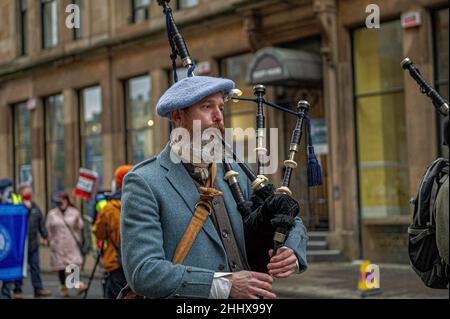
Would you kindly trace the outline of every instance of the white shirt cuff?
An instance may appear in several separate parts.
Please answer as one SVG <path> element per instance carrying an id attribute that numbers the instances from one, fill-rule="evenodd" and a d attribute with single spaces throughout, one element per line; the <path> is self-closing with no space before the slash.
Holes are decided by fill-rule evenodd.
<path id="1" fill-rule="evenodd" d="M 224 277 L 233 274 L 229 272 L 217 272 L 215 273 L 214 274 L 214 278 L 212 284 L 209 298 L 212 299 L 227 299 L 229 296 L 231 290 L 232 284 L 232 282 L 228 279 Z"/>

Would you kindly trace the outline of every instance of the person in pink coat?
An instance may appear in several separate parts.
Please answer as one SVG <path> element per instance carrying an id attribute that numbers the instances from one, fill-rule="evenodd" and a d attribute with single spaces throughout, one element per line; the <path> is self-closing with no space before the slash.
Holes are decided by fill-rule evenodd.
<path id="1" fill-rule="evenodd" d="M 83 258 L 80 250 L 80 246 L 82 242 L 82 230 L 84 227 L 84 223 L 79 211 L 71 202 L 67 192 L 56 193 L 54 200 L 56 208 L 50 210 L 47 216 L 46 225 L 49 234 L 48 237 L 50 244 L 51 254 L 50 265 L 53 270 L 58 272 L 59 278 L 61 285 L 60 292 L 62 297 L 69 297 L 68 290 L 65 283 L 66 279 L 65 273 L 66 269 L 68 265 L 81 267 L 83 262 Z M 80 281 L 78 291 L 79 295 L 87 288 L 85 284 Z"/>

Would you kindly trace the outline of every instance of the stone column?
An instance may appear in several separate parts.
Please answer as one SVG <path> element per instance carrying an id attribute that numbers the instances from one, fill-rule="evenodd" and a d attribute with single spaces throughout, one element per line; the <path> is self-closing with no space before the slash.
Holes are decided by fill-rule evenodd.
<path id="1" fill-rule="evenodd" d="M 2 150 L 0 153 L 0 161 L 3 165 L 0 165 L 0 178 L 7 178 L 13 180 L 14 171 L 13 158 L 14 147 L 13 134 L 12 111 L 10 106 L 6 105 L 0 104 L 0 141 L 2 141 Z"/>
<path id="2" fill-rule="evenodd" d="M 73 39 L 73 29 L 68 28 L 66 25 L 66 20 L 71 13 L 66 13 L 66 7 L 72 3 L 72 1 L 70 0 L 62 0 L 64 1 L 59 1 L 57 2 L 58 12 L 58 44 L 64 44 L 72 41 Z"/>
<path id="3" fill-rule="evenodd" d="M 357 186 L 355 174 L 356 169 L 355 156 L 352 113 L 353 103 L 348 101 L 348 96 L 341 92 L 351 92 L 351 73 L 341 74 L 341 68 L 348 68 L 348 64 L 351 59 L 348 55 L 351 50 L 348 45 L 343 48 L 344 56 L 340 57 L 339 45 L 350 44 L 350 38 L 340 39 L 344 35 L 339 33 L 337 21 L 336 0 L 315 0 L 313 4 L 315 13 L 319 23 L 322 37 L 323 85 L 326 124 L 328 128 L 329 159 L 328 164 L 329 179 L 328 186 L 329 220 L 330 232 L 328 236 L 329 248 L 342 250 L 344 255 L 349 258 L 355 258 L 358 250 L 358 223 L 356 201 L 355 195 Z"/>
<path id="4" fill-rule="evenodd" d="M 100 84 L 101 88 L 102 106 L 102 132 L 103 154 L 103 185 L 99 185 L 100 188 L 106 189 L 110 189 L 114 175 L 115 163 L 114 161 L 116 152 L 119 150 L 117 145 L 122 143 L 115 140 L 113 125 L 114 114 L 113 105 L 114 98 L 113 97 L 113 91 L 111 58 L 109 57 L 104 61 L 105 65 L 105 71 Z"/>
<path id="5" fill-rule="evenodd" d="M 156 105 L 159 99 L 162 95 L 168 88 L 168 77 L 166 71 L 163 69 L 156 69 L 151 71 L 150 70 L 152 96 L 151 97 L 151 105 L 154 122 L 153 131 L 153 139 L 154 151 L 155 155 L 159 153 L 164 147 L 169 140 L 170 136 L 169 134 L 170 126 L 170 122 L 167 120 L 160 117 L 156 114 Z"/>
<path id="6" fill-rule="evenodd" d="M 107 121 L 110 122 L 110 127 L 111 131 L 110 134 L 112 138 L 111 145 L 113 151 L 111 155 L 112 157 L 112 161 L 113 173 L 118 166 L 126 163 L 126 133 L 126 127 L 125 120 L 126 116 L 125 101 L 125 94 L 124 83 L 119 79 L 117 77 L 114 72 L 114 69 L 111 65 L 110 74 L 111 78 L 110 81 L 110 93 L 111 99 L 110 104 L 112 108 Z M 104 108 L 108 105 L 104 104 Z M 110 178 L 114 178 L 112 174 Z"/>
<path id="7" fill-rule="evenodd" d="M 42 49 L 42 40 L 43 32 L 41 24 L 41 8 L 40 1 L 28 0 L 27 4 L 28 6 L 28 13 L 27 11 L 28 19 L 28 56 L 36 56 Z"/>

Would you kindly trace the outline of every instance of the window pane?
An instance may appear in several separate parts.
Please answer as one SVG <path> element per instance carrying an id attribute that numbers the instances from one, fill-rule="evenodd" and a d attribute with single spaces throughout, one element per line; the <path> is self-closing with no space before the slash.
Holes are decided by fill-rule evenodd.
<path id="1" fill-rule="evenodd" d="M 21 42 L 21 54 L 24 55 L 27 53 L 28 31 L 27 33 L 27 1 L 25 0 L 21 0 L 20 5 L 20 22 Z"/>
<path id="2" fill-rule="evenodd" d="M 58 31 L 57 8 L 57 4 L 55 0 L 51 1 L 42 1 L 43 5 L 42 7 L 43 23 L 43 35 L 44 39 L 43 43 L 45 48 L 50 48 L 56 46 L 58 42 Z"/>
<path id="3" fill-rule="evenodd" d="M 100 87 L 94 87 L 83 90 L 82 98 L 83 108 L 84 135 L 101 134 L 102 126 L 101 122 L 102 106 L 101 91 Z"/>
<path id="4" fill-rule="evenodd" d="M 49 200 L 51 197 L 51 195 L 58 191 L 63 191 L 65 187 L 65 157 L 64 142 L 57 142 L 47 144 L 47 168 L 48 190 Z"/>
<path id="5" fill-rule="evenodd" d="M 149 1 L 150 0 L 134 0 L 132 5 L 133 9 L 133 22 L 135 23 L 139 23 L 144 21 L 148 19 Z"/>
<path id="6" fill-rule="evenodd" d="M 237 88 L 243 92 L 243 97 L 254 97 L 253 90 L 253 86 L 246 84 L 246 77 L 248 68 L 254 55 L 249 53 L 227 58 L 222 60 L 221 67 L 223 72 L 222 76 L 230 79 L 234 81 Z M 226 104 L 224 112 L 224 117 L 225 127 L 246 129 L 255 127 L 255 110 L 254 103 L 241 101 L 237 103 L 229 100 Z M 249 152 L 247 147 L 244 147 L 245 151 L 244 160 L 254 164 L 255 161 L 255 152 L 251 151 Z M 245 141 L 245 145 L 248 145 L 248 138 L 244 137 Z"/>
<path id="7" fill-rule="evenodd" d="M 103 157 L 102 134 L 101 136 L 102 128 L 102 106 L 101 89 L 99 86 L 93 87 L 82 90 L 80 95 L 81 107 L 81 119 L 82 149 L 82 166 L 85 168 L 91 169 L 97 172 L 99 176 L 98 175 L 97 185 L 101 186 L 103 183 Z"/>
<path id="8" fill-rule="evenodd" d="M 83 22 L 82 13 L 82 1 L 80 0 L 73 0 L 73 4 L 77 5 L 79 7 L 80 13 L 80 27 L 78 28 L 74 28 L 73 30 L 73 34 L 74 40 L 77 40 L 82 38 L 82 26 Z"/>
<path id="9" fill-rule="evenodd" d="M 94 170 L 98 172 L 102 172 L 102 136 L 92 136 L 86 138 L 85 147 L 85 167 Z"/>
<path id="10" fill-rule="evenodd" d="M 188 68 L 182 67 L 177 67 L 176 72 L 178 80 L 179 81 L 187 77 L 187 74 Z M 170 81 L 170 85 L 172 85 L 176 82 L 174 80 L 173 69 L 170 69 L 169 74 Z"/>
<path id="11" fill-rule="evenodd" d="M 152 119 L 150 103 L 151 89 L 150 77 L 146 76 L 137 78 L 131 79 L 127 81 L 127 109 L 128 127 L 129 129 L 136 128 L 144 128 L 149 126 L 153 123 L 148 121 Z"/>
<path id="12" fill-rule="evenodd" d="M 131 155 L 130 157 L 133 165 L 153 156 L 153 138 L 152 134 L 153 130 L 151 129 L 144 129 L 138 130 L 131 131 L 129 135 L 129 139 L 131 142 Z"/>
<path id="13" fill-rule="evenodd" d="M 150 1 L 148 0 L 135 0 L 134 3 L 135 8 L 136 8 L 144 6 L 148 6 Z"/>
<path id="14" fill-rule="evenodd" d="M 128 153 L 132 163 L 137 163 L 153 155 L 152 128 L 154 124 L 151 109 L 151 78 L 148 76 L 142 76 L 126 80 L 126 103 L 127 127 L 129 146 Z"/>
<path id="15" fill-rule="evenodd" d="M 16 186 L 25 183 L 32 184 L 31 157 L 31 112 L 27 108 L 25 103 L 21 103 L 14 106 L 14 136 L 15 168 L 15 180 Z"/>
<path id="16" fill-rule="evenodd" d="M 52 207 L 51 199 L 53 194 L 58 191 L 63 191 L 65 186 L 65 160 L 64 137 L 64 128 L 63 117 L 64 111 L 63 94 L 51 96 L 45 99 L 46 125 L 46 159 L 47 181 L 47 195 L 48 207 Z"/>
<path id="17" fill-rule="evenodd" d="M 382 93 L 356 98 L 357 137 L 359 180 L 360 205 L 363 218 L 379 218 L 397 216 L 409 213 L 408 196 L 408 177 L 404 96 L 403 90 L 393 93 Z M 357 93 L 378 92 L 395 87 L 403 87 L 403 75 L 398 63 L 401 59 L 402 41 L 398 37 L 401 32 L 398 20 L 384 24 L 378 31 L 363 28 L 354 32 L 354 58 L 355 88 Z"/>
<path id="18" fill-rule="evenodd" d="M 354 59 L 355 81 L 355 93 L 358 94 L 374 92 L 378 92 L 389 89 L 403 87 L 403 80 L 404 74 L 402 70 L 399 66 L 403 56 L 402 43 L 403 39 L 401 25 L 399 21 L 384 23 L 380 29 L 370 29 L 362 28 L 354 32 Z"/>
<path id="19" fill-rule="evenodd" d="M 249 65 L 253 57 L 253 54 L 244 54 L 242 55 L 236 56 L 224 59 L 222 63 L 223 76 L 232 80 L 236 83 L 236 87 L 242 91 L 244 97 L 253 97 L 253 86 L 246 84 L 246 77 Z M 255 121 L 254 116 L 255 110 L 253 102 L 244 102 L 242 101 L 237 103 L 229 101 L 225 108 L 225 113 L 226 125 L 232 127 L 240 127 L 244 129 L 255 126 Z M 235 114 L 240 120 L 234 120 Z M 240 112 L 240 115 L 236 114 Z M 246 113 L 248 114 L 241 114 Z"/>
<path id="20" fill-rule="evenodd" d="M 146 8 L 135 9 L 135 17 L 134 21 L 135 23 L 139 23 L 144 21 L 147 20 L 147 12 Z"/>
<path id="21" fill-rule="evenodd" d="M 198 0 L 178 0 L 178 8 L 181 9 L 189 8 L 197 5 L 198 4 Z"/>
<path id="22" fill-rule="evenodd" d="M 47 141 L 64 141 L 64 132 L 63 113 L 64 109 L 63 100 L 63 95 L 57 95 L 46 98 L 46 103 L 47 125 L 46 123 L 47 131 Z"/>
<path id="23" fill-rule="evenodd" d="M 356 101 L 357 115 L 358 152 L 359 166 L 361 208 L 363 217 L 385 217 L 393 215 L 408 214 L 409 210 L 408 201 L 408 177 L 406 141 L 406 129 L 403 93 L 385 95 L 360 98 Z"/>
<path id="24" fill-rule="evenodd" d="M 15 127 L 15 134 L 16 138 L 15 144 L 16 146 L 23 145 L 31 145 L 31 112 L 27 108 L 26 103 L 22 103 L 15 106 L 15 121 L 16 119 Z"/>

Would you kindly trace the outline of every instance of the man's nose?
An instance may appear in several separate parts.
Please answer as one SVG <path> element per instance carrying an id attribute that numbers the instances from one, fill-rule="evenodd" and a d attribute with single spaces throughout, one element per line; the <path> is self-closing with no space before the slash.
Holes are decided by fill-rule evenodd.
<path id="1" fill-rule="evenodd" d="M 215 107 L 212 115 L 213 118 L 212 119 L 214 123 L 222 122 L 223 120 L 223 115 L 219 107 Z"/>

